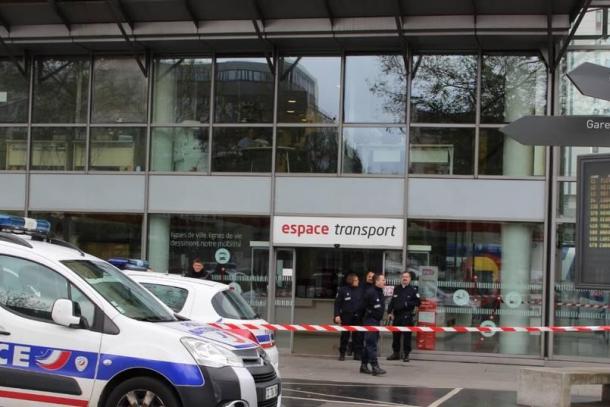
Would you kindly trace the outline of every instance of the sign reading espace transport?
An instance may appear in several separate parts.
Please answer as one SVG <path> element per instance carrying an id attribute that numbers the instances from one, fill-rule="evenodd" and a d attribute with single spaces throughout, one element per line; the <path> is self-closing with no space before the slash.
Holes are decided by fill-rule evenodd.
<path id="1" fill-rule="evenodd" d="M 402 248 L 404 239 L 404 221 L 400 219 L 372 218 L 347 218 L 275 216 L 273 227 L 273 244 L 277 246 L 330 246 L 369 247 Z"/>

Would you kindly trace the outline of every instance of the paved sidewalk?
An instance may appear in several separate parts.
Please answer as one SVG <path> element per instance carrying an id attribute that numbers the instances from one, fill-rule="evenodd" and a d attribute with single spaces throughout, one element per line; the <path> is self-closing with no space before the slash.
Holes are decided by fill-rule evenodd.
<path id="1" fill-rule="evenodd" d="M 322 357 L 282 355 L 280 359 L 280 369 L 283 381 L 288 382 L 295 380 L 310 380 L 322 382 L 349 383 L 360 383 L 383 385 L 408 386 L 430 388 L 454 388 L 475 389 L 499 391 L 516 391 L 518 373 L 521 366 L 498 364 L 446 362 L 414 360 L 408 363 L 380 360 L 380 364 L 388 373 L 383 376 L 375 377 L 358 373 L 360 362 L 349 359 L 342 362 L 330 357 Z M 573 395 L 601 398 L 601 386 L 573 386 Z"/>

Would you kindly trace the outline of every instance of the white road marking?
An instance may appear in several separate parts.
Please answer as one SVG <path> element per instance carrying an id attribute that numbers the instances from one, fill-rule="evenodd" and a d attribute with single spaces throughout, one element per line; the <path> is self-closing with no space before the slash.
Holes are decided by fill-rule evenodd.
<path id="1" fill-rule="evenodd" d="M 308 401 L 316 401 L 320 402 L 342 404 L 355 405 L 385 407 L 393 407 L 397 404 L 387 404 L 371 403 L 367 403 L 351 401 L 339 401 L 324 399 L 301 397 L 287 396 L 283 394 L 281 399 L 290 399 Z M 410 407 L 419 407 L 417 406 L 413 406 L 404 404 L 400 404 L 399 406 Z"/>
<path id="2" fill-rule="evenodd" d="M 323 396 L 335 398 L 347 399 L 352 400 L 356 400 L 360 402 L 368 402 L 375 405 L 394 406 L 399 406 L 403 407 L 404 406 L 408 407 L 410 406 L 400 403 L 389 402 L 383 401 L 374 400 L 363 398 L 359 398 L 347 396 L 337 395 L 328 394 L 308 391 L 289 389 L 284 388 L 283 391 L 287 391 L 301 393 L 310 394 L 319 396 Z"/>
<path id="3" fill-rule="evenodd" d="M 427 406 L 428 407 L 437 407 L 439 406 L 457 394 L 463 389 L 461 388 L 455 388 L 444 396 Z"/>

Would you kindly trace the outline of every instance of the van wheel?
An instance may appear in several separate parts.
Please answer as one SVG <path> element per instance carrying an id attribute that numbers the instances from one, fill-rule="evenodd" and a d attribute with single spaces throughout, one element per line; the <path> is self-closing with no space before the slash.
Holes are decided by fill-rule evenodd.
<path id="1" fill-rule="evenodd" d="M 104 407 L 179 407 L 179 402 L 171 388 L 162 382 L 156 379 L 147 377 L 137 377 L 125 381 L 114 388 L 109 395 Z"/>

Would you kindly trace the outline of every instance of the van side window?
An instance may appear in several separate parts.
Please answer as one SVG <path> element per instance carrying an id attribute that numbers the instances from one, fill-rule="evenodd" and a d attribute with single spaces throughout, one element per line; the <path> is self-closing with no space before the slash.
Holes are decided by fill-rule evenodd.
<path id="1" fill-rule="evenodd" d="M 166 305 L 175 312 L 180 312 L 184 306 L 188 296 L 188 290 L 178 287 L 164 285 L 151 283 L 140 283 Z"/>
<path id="2" fill-rule="evenodd" d="M 24 316 L 51 322 L 52 320 L 51 314 L 53 305 L 57 299 L 63 298 L 68 299 L 72 297 L 79 303 L 81 312 L 88 320 L 89 325 L 93 322 L 93 305 L 76 287 L 70 288 L 70 284 L 63 276 L 44 266 L 34 262 L 10 256 L 0 255 L 0 306 Z"/>

